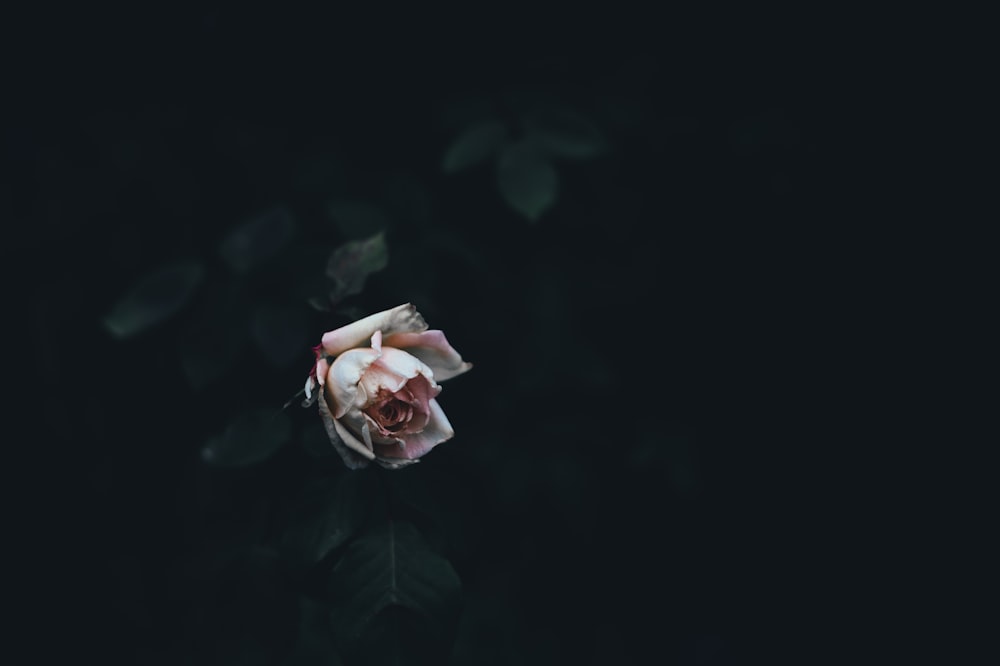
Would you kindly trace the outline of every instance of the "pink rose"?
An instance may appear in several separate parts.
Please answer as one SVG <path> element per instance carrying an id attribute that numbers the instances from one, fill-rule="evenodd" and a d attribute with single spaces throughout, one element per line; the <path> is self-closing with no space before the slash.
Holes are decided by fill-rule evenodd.
<path id="1" fill-rule="evenodd" d="M 438 383 L 463 373 L 472 368 L 449 343 L 441 330 L 427 330 L 428 326 L 412 304 L 405 304 L 372 315 L 324 334 L 321 345 L 316 348 L 317 361 L 305 387 L 308 405 L 317 399 L 328 436 L 345 463 L 352 468 L 365 467 L 373 460 L 384 467 L 394 469 L 414 463 L 436 446 L 455 435 L 452 427 L 435 398 L 442 391 Z"/>

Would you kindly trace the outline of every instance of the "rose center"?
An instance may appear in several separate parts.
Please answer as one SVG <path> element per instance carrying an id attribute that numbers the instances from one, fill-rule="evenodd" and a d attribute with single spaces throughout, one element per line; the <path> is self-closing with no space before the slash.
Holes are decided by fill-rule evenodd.
<path id="1" fill-rule="evenodd" d="M 413 415 L 413 409 L 411 405 L 392 394 L 387 392 L 381 392 L 374 403 L 364 410 L 380 427 L 390 432 L 397 432 L 405 429 Z"/>

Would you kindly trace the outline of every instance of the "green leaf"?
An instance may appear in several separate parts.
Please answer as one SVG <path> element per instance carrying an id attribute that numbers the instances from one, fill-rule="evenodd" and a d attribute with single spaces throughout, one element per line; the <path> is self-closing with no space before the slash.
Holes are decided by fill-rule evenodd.
<path id="1" fill-rule="evenodd" d="M 310 566 L 317 563 L 356 534 L 365 523 L 375 500 L 371 479 L 361 474 L 346 473 L 333 478 L 325 477 L 309 484 L 294 503 L 293 514 L 288 527 L 282 537 L 281 549 L 287 558 L 302 566 Z M 333 449 L 327 441 L 327 448 Z"/>
<path id="2" fill-rule="evenodd" d="M 527 134 L 540 148 L 545 154 L 555 157 L 574 159 L 586 159 L 596 157 L 607 149 L 607 141 L 603 133 L 591 120 L 574 110 L 562 107 L 546 106 L 534 110 L 524 117 Z"/>
<path id="3" fill-rule="evenodd" d="M 335 281 L 337 285 L 333 300 L 361 292 L 369 275 L 385 268 L 388 263 L 388 250 L 383 231 L 363 240 L 351 241 L 335 249 L 328 261 L 326 271 L 327 276 Z"/>
<path id="4" fill-rule="evenodd" d="M 449 562 L 430 549 L 413 524 L 389 520 L 352 542 L 333 570 L 334 598 L 340 600 L 331 615 L 337 633 L 350 640 L 360 640 L 376 616 L 389 607 L 402 607 L 418 614 L 425 623 L 428 633 L 444 638 L 454 630 L 461 595 L 459 578 Z"/>
<path id="5" fill-rule="evenodd" d="M 554 168 L 545 156 L 541 154 L 533 143 L 524 140 L 506 147 L 500 154 L 497 165 L 497 184 L 500 192 L 506 202 L 516 211 L 531 221 L 535 221 L 555 203 L 558 193 L 558 177 Z"/>
<path id="6" fill-rule="evenodd" d="M 120 299 L 103 321 L 104 325 L 111 334 L 120 339 L 131 337 L 163 321 L 176 313 L 187 303 L 197 286 L 202 282 L 205 272 L 204 267 L 199 263 L 188 262 L 164 267 L 144 277 Z"/>
<path id="7" fill-rule="evenodd" d="M 285 247 L 295 234 L 296 226 L 290 211 L 283 207 L 276 207 L 261 214 L 232 230 L 223 240 L 220 246 L 220 254 L 229 267 L 238 274 L 243 274 L 271 259 Z"/>
<path id="8" fill-rule="evenodd" d="M 244 412 L 233 420 L 221 435 L 211 438 L 201 451 L 201 457 L 208 464 L 221 467 L 243 466 L 258 463 L 270 457 L 288 440 L 291 434 L 291 423 L 288 416 L 282 410 L 261 410 Z"/>
<path id="9" fill-rule="evenodd" d="M 454 173 L 478 164 L 484 161 L 498 150 L 507 138 L 508 132 L 506 126 L 499 121 L 489 120 L 476 123 L 463 130 L 453 141 L 445 153 L 442 164 L 445 173 Z"/>
<path id="10" fill-rule="evenodd" d="M 299 597 L 299 629 L 295 642 L 287 658 L 282 662 L 282 666 L 342 666 L 343 662 L 336 651 L 325 605 L 305 597 Z"/>
<path id="11" fill-rule="evenodd" d="M 340 636 L 339 646 L 345 662 L 353 666 L 439 666 L 452 663 L 451 659 L 454 643 L 454 636 L 436 633 L 427 618 L 405 607 L 393 605 L 383 609 L 367 624 L 359 637 L 346 640 Z M 336 633 L 339 628 L 334 625 L 333 629 Z"/>
<path id="12" fill-rule="evenodd" d="M 277 368 L 287 368 L 297 359 L 301 359 L 307 364 L 310 357 L 308 340 L 307 321 L 301 309 L 297 308 L 262 305 L 255 310 L 251 325 L 253 338 L 266 359 Z"/>

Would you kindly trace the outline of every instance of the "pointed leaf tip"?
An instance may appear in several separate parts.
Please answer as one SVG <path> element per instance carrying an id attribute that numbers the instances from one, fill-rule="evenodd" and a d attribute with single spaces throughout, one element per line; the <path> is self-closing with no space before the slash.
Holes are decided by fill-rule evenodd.
<path id="1" fill-rule="evenodd" d="M 516 211 L 531 221 L 537 221 L 556 201 L 558 194 L 558 175 L 555 169 L 545 156 L 541 154 L 535 145 L 528 141 L 522 141 L 508 147 L 501 153 L 497 166 L 497 186 L 505 201 Z"/>

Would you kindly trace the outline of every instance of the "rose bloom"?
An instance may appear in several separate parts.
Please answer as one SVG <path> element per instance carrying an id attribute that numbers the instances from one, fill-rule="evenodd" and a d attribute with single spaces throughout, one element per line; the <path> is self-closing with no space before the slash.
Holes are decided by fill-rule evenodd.
<path id="1" fill-rule="evenodd" d="M 324 334 L 321 343 L 316 349 L 317 361 L 306 383 L 306 406 L 316 400 L 330 440 L 347 465 L 352 468 L 361 468 L 374 461 L 386 468 L 396 469 L 416 462 L 436 446 L 454 436 L 452 427 L 436 399 L 442 388 L 437 383 L 464 373 L 472 367 L 449 343 L 442 331 L 430 329 L 412 304 L 405 304 L 369 316 Z"/>

